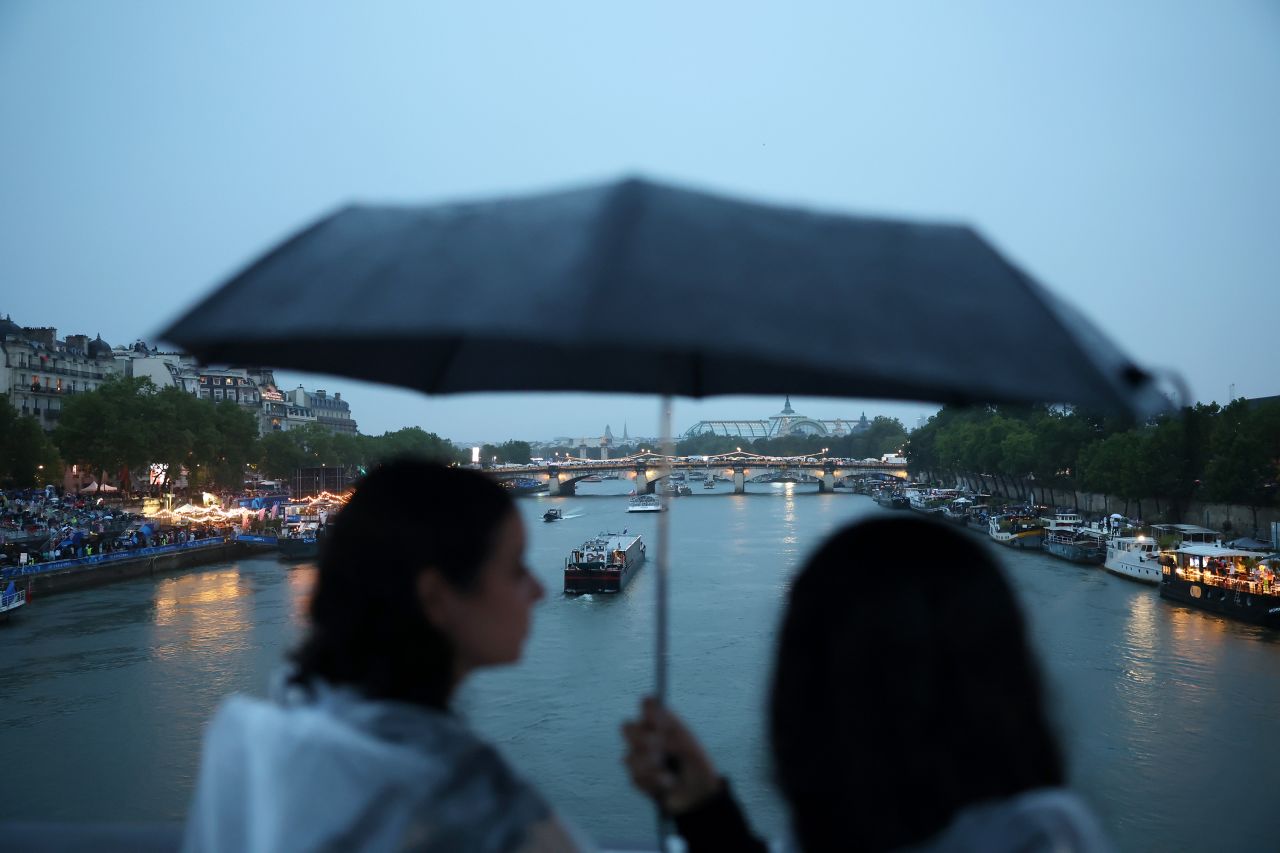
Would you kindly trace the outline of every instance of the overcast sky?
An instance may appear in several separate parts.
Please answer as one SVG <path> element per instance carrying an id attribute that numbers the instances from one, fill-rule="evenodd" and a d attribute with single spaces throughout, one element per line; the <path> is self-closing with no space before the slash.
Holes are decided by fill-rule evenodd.
<path id="1" fill-rule="evenodd" d="M 1280 2 L 875 3 L 359 3 L 326 11 L 317 3 L 7 2 L 0 4 L 0 308 L 19 323 L 101 335 L 113 344 L 148 338 L 265 248 L 318 215 L 348 201 L 428 201 L 541 190 L 635 172 L 746 196 L 856 212 L 971 222 L 1020 265 L 1084 311 L 1141 364 L 1178 370 L 1200 400 L 1280 394 L 1276 352 L 1280 294 Z M 340 379 L 282 374 L 283 383 L 341 391 L 366 434 L 417 424 L 459 441 L 591 435 L 626 424 L 633 435 L 656 432 L 657 399 L 592 395 L 429 397 Z M 701 418 L 765 418 L 782 407 L 779 398 L 734 398 L 676 404 L 677 432 Z M 934 406 L 809 399 L 792 401 L 806 415 L 826 418 L 889 414 L 911 423 Z"/>

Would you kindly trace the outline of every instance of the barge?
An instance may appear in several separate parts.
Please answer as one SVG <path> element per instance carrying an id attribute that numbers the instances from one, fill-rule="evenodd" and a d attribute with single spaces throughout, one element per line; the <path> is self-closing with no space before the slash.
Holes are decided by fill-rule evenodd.
<path id="1" fill-rule="evenodd" d="M 564 593 L 569 594 L 602 593 L 617 593 L 622 591 L 645 558 L 645 546 L 640 536 L 624 533 L 602 533 L 573 550 L 565 562 L 564 573 Z"/>

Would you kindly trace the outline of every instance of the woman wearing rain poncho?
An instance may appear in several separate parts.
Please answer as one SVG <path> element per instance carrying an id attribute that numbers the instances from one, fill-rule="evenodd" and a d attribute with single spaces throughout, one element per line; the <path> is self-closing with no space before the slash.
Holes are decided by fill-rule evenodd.
<path id="1" fill-rule="evenodd" d="M 498 485 L 471 471 L 403 460 L 370 472 L 332 526 L 321 556 L 308 636 L 293 656 L 293 667 L 270 702 L 236 695 L 225 702 L 210 723 L 184 845 L 188 851 L 389 850 L 573 850 L 582 846 L 536 791 L 449 711 L 450 696 L 472 669 L 517 661 L 528 631 L 531 610 L 544 591 L 522 561 L 526 533 L 510 499 Z"/>

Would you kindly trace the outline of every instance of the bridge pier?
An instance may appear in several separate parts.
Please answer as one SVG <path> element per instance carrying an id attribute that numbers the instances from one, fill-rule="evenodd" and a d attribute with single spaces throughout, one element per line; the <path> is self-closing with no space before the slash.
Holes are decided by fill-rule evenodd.
<path id="1" fill-rule="evenodd" d="M 739 467 L 733 467 L 733 494 L 745 494 L 745 476 L 744 469 Z"/>
<path id="2" fill-rule="evenodd" d="M 576 495 L 576 482 L 572 481 L 561 481 L 558 475 L 553 474 L 549 481 L 550 490 L 549 494 L 554 497 L 563 496 L 571 496 Z"/>
<path id="3" fill-rule="evenodd" d="M 835 478 L 833 472 L 827 471 L 823 473 L 819 482 L 819 494 L 833 493 L 835 485 Z"/>

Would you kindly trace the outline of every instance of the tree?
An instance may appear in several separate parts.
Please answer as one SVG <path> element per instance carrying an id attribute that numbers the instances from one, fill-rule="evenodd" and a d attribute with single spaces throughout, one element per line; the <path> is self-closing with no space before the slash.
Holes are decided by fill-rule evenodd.
<path id="1" fill-rule="evenodd" d="M 1210 457 L 1205 470 L 1205 496 L 1208 500 L 1263 506 L 1275 501 L 1280 470 L 1280 403 L 1271 403 L 1254 408 L 1243 400 L 1237 400 L 1223 408 L 1210 430 Z"/>
<path id="2" fill-rule="evenodd" d="M 377 437 L 362 437 L 364 445 L 364 464 L 370 465 L 398 457 L 407 456 L 429 459 L 445 463 L 469 461 L 469 454 L 434 433 L 428 432 L 419 427 L 407 427 L 394 432 L 387 432 Z M 489 457 L 482 457 L 485 462 Z"/>
<path id="3" fill-rule="evenodd" d="M 63 466 L 57 448 L 44 431 L 34 417 L 20 415 L 10 404 L 8 396 L 0 393 L 0 485 L 15 488 L 26 488 L 56 482 L 61 476 Z"/>
<path id="4" fill-rule="evenodd" d="M 704 433 L 682 439 L 676 442 L 676 455 L 687 456 L 694 455 L 709 456 L 732 452 L 739 446 L 743 446 L 747 443 L 747 439 L 719 435 L 711 433 Z"/>
<path id="5" fill-rule="evenodd" d="M 213 420 L 215 439 L 212 456 L 208 463 L 211 481 L 218 486 L 234 490 L 240 489 L 243 484 L 246 464 L 257 458 L 257 417 L 231 400 L 214 403 Z"/>
<path id="6" fill-rule="evenodd" d="M 154 384 L 147 378 L 114 377 L 93 391 L 70 396 L 64 401 L 59 425 L 54 433 L 54 441 L 64 459 L 85 464 L 105 478 L 108 473 L 115 475 L 126 469 L 141 469 L 149 463 L 150 444 L 154 433 L 154 398 L 157 392 Z"/>
<path id="7" fill-rule="evenodd" d="M 150 462 L 164 465 L 169 484 L 179 476 L 184 467 L 194 472 L 197 464 L 209 464 L 214 457 L 214 447 L 217 441 L 217 431 L 209 412 L 212 404 L 178 388 L 170 386 L 160 390 L 151 400 L 151 415 L 149 427 Z"/>
<path id="8" fill-rule="evenodd" d="M 292 477 L 295 471 L 306 464 L 307 459 L 301 446 L 291 435 L 291 431 L 272 431 L 258 441 L 258 463 L 262 472 L 272 479 L 287 480 Z"/>

